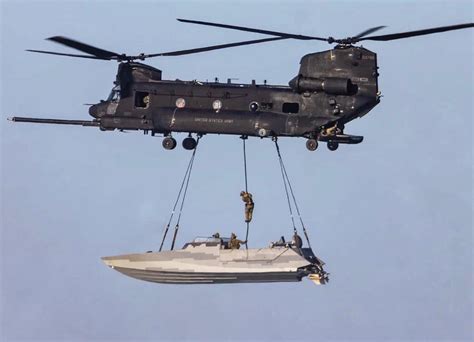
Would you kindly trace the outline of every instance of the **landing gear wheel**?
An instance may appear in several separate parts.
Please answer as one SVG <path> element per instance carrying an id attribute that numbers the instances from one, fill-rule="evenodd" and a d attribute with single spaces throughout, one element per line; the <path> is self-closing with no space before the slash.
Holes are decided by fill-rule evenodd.
<path id="1" fill-rule="evenodd" d="M 318 147 L 318 141 L 314 139 L 308 139 L 306 142 L 306 148 L 310 151 L 315 151 Z"/>
<path id="2" fill-rule="evenodd" d="M 188 150 L 192 150 L 196 147 L 197 143 L 197 141 L 192 137 L 187 137 L 182 141 L 182 145 L 184 149 Z"/>
<path id="3" fill-rule="evenodd" d="M 331 141 L 330 140 L 327 144 L 328 149 L 332 151 L 334 151 L 338 149 L 339 145 L 339 143 L 337 142 Z"/>
<path id="4" fill-rule="evenodd" d="M 162 142 L 162 146 L 167 150 L 171 150 L 175 148 L 177 144 L 176 140 L 174 138 L 170 137 L 165 137 Z"/>

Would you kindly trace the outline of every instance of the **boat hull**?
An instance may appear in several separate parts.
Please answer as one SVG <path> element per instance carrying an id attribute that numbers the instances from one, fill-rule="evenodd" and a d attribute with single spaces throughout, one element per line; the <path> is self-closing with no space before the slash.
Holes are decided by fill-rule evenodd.
<path id="1" fill-rule="evenodd" d="M 157 283 L 170 284 L 212 284 L 235 283 L 254 283 L 277 282 L 292 282 L 301 281 L 301 275 L 297 272 L 270 272 L 260 273 L 252 272 L 242 273 L 244 272 L 234 273 L 230 272 L 226 273 L 211 273 L 189 272 L 174 272 L 147 270 L 117 267 L 114 267 L 115 270 L 130 277 L 145 281 Z"/>
<path id="2" fill-rule="evenodd" d="M 311 249 L 299 249 L 286 246 L 281 246 L 257 249 L 234 250 L 227 248 L 218 242 L 190 243 L 185 245 L 182 250 L 130 254 L 106 257 L 101 259 L 111 268 L 127 276 L 146 281 L 167 284 L 203 284 L 238 283 L 294 282 L 299 281 L 304 277 L 316 272 L 323 277 L 324 273 L 321 267 L 315 264 L 318 260 L 312 253 Z"/>

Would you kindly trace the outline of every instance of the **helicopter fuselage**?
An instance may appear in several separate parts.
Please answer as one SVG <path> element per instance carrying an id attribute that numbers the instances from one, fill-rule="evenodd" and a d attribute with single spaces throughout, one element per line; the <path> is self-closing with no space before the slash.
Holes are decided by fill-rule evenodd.
<path id="1" fill-rule="evenodd" d="M 344 124 L 367 113 L 380 101 L 377 86 L 377 70 L 375 54 L 363 48 L 351 46 L 340 46 L 335 49 L 307 55 L 302 58 L 300 72 L 294 79 L 290 81 L 290 86 L 279 86 L 253 83 L 242 84 L 211 82 L 161 80 L 161 70 L 139 63 L 124 63 L 117 74 L 117 96 L 91 107 L 89 112 L 99 123 L 102 130 L 142 130 L 153 134 L 160 133 L 168 136 L 175 132 L 182 132 L 202 134 L 231 134 L 249 136 L 271 137 L 286 136 L 312 139 L 327 138 L 331 135 L 341 134 Z M 332 140 L 338 141 L 335 135 Z"/>
<path id="2" fill-rule="evenodd" d="M 77 124 L 100 127 L 103 131 L 118 130 L 142 130 L 146 133 L 165 135 L 164 148 L 171 149 L 177 145 L 172 135 L 173 131 L 199 135 L 212 134 L 223 134 L 264 137 L 304 137 L 308 139 L 306 148 L 316 150 L 318 140 L 327 142 L 331 150 L 337 149 L 339 143 L 353 144 L 360 143 L 363 137 L 343 134 L 345 124 L 356 118 L 364 115 L 379 103 L 380 95 L 378 91 L 376 54 L 364 48 L 350 45 L 338 45 L 334 49 L 306 55 L 301 59 L 299 73 L 285 86 L 261 84 L 243 84 L 211 82 L 163 80 L 161 70 L 142 63 L 132 62 L 121 62 L 119 66 L 114 88 L 108 99 L 90 107 L 89 114 L 95 119 L 91 122 L 72 120 Z M 36 122 L 64 124 L 64 120 L 35 119 Z M 32 122 L 25 118 L 12 118 L 16 121 Z M 195 144 L 183 144 L 184 148 L 192 149 Z"/>
<path id="3" fill-rule="evenodd" d="M 190 135 L 182 141 L 185 149 L 194 149 L 197 142 L 191 134 L 234 134 L 244 137 L 255 136 L 276 138 L 282 136 L 307 138 L 306 147 L 310 150 L 316 150 L 319 141 L 327 142 L 330 150 L 337 150 L 339 143 L 356 144 L 362 141 L 364 137 L 344 134 L 345 124 L 366 114 L 379 103 L 381 94 L 378 89 L 378 70 L 376 54 L 360 46 L 352 45 L 364 41 L 389 41 L 470 28 L 474 27 L 473 23 L 460 24 L 387 34 L 372 35 L 386 26 L 371 27 L 356 35 L 345 38 L 321 37 L 274 31 L 226 24 L 186 19 L 176 19 L 181 22 L 262 34 L 272 37 L 161 53 L 129 55 L 99 48 L 62 36 L 52 36 L 49 40 L 82 52 L 84 54 L 75 54 L 41 50 L 26 50 L 38 53 L 88 59 L 116 61 L 120 62 L 114 88 L 108 99 L 90 107 L 89 112 L 95 119 L 91 121 L 12 117 L 11 121 L 40 123 L 97 126 L 102 130 L 142 130 L 153 135 L 157 133 L 164 134 L 163 147 L 173 150 L 177 141 L 171 136 L 173 132 L 186 132 Z M 330 44 L 338 43 L 333 49 L 306 55 L 301 59 L 299 73 L 286 86 L 247 84 L 170 80 L 162 80 L 161 70 L 134 61 L 163 56 L 179 56 L 240 46 L 264 43 L 284 39 L 292 39 L 308 41 L 323 41 Z"/>

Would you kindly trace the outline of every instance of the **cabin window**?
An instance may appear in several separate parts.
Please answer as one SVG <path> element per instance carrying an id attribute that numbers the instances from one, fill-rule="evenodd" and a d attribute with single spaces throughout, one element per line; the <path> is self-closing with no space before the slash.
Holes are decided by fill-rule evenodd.
<path id="1" fill-rule="evenodd" d="M 299 103 L 294 103 L 284 102 L 282 108 L 282 112 L 287 113 L 298 113 L 299 111 Z"/>
<path id="2" fill-rule="evenodd" d="M 135 94 L 135 107 L 140 108 L 148 108 L 150 101 L 150 93 L 148 92 L 136 91 Z"/>

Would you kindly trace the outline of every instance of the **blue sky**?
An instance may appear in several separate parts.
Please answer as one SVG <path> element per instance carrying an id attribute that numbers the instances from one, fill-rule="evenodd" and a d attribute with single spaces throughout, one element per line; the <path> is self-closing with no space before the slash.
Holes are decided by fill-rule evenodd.
<path id="1" fill-rule="evenodd" d="M 306 151 L 303 139 L 280 139 L 280 145 L 315 251 L 325 261 L 332 280 L 327 286 L 317 287 L 307 280 L 300 283 L 199 286 L 167 286 L 137 281 L 110 270 L 99 259 L 103 256 L 157 249 L 190 155 L 180 147 L 173 151 L 162 150 L 161 139 L 135 133 L 101 132 L 96 128 L 18 124 L 5 121 L 11 115 L 88 120 L 86 104 L 106 98 L 115 77 L 117 63 L 32 54 L 24 49 L 69 50 L 43 39 L 60 34 L 117 52 L 154 53 L 263 37 L 255 34 L 187 25 L 174 20 L 179 17 L 312 35 L 342 37 L 356 34 L 371 26 L 388 25 L 381 34 L 474 21 L 472 1 L 243 1 L 239 2 L 203 1 L 160 2 L 156 1 L 89 1 L 65 2 L 1 1 L 1 314 L 3 340 L 142 340 L 386 340 L 468 340 L 473 338 L 472 189 L 473 30 L 467 30 L 389 42 L 364 42 L 365 47 L 377 53 L 380 70 L 379 86 L 384 96 L 380 104 L 366 116 L 347 125 L 346 132 L 365 136 L 364 143 L 330 152 L 323 146 L 316 152 Z M 200 143 L 178 241 L 179 246 L 198 235 L 244 233 L 240 192 L 244 186 L 240 138 L 225 136 L 206 136 Z M 296 75 L 302 55 L 330 48 L 326 43 L 289 40 L 187 56 L 159 58 L 147 61 L 163 71 L 163 78 L 193 80 L 239 78 L 239 82 L 266 81 L 271 84 L 285 84 Z M 256 248 L 292 231 L 276 154 L 271 141 L 253 138 L 248 141 L 249 188 L 257 202 L 249 243 Z"/>

